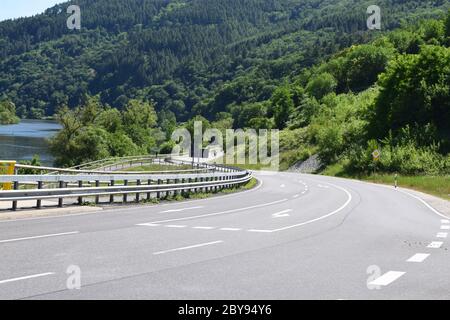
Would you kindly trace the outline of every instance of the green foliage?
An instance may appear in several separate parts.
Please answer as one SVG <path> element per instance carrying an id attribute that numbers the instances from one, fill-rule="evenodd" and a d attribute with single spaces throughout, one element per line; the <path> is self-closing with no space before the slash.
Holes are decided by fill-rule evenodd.
<path id="1" fill-rule="evenodd" d="M 290 90 L 288 86 L 282 86 L 277 89 L 274 93 L 271 100 L 273 108 L 273 112 L 275 124 L 277 128 L 284 129 L 291 115 L 294 110 L 294 104 Z"/>
<path id="2" fill-rule="evenodd" d="M 326 95 L 330 93 L 335 92 L 337 86 L 337 82 L 335 78 L 329 73 L 321 73 L 311 79 L 308 83 L 306 87 L 306 91 L 312 96 L 318 100 L 322 99 Z"/>
<path id="3" fill-rule="evenodd" d="M 56 164 L 62 166 L 72 166 L 82 163 L 110 157 L 144 154 L 152 152 L 153 148 L 165 138 L 165 136 L 159 137 L 156 131 L 157 117 L 152 105 L 146 101 L 131 100 L 122 112 L 103 105 L 97 97 L 86 97 L 84 105 L 71 110 L 66 107 L 61 108 L 56 116 L 57 120 L 62 126 L 62 130 L 50 140 L 50 148 L 56 159 Z"/>
<path id="4" fill-rule="evenodd" d="M 19 118 L 16 115 L 16 109 L 14 103 L 11 102 L 6 100 L 2 100 L 4 101 L 0 101 L 0 125 L 10 124 L 14 124 L 19 122 Z"/>
<path id="5" fill-rule="evenodd" d="M 425 45 L 418 55 L 406 55 L 400 56 L 391 63 L 386 73 L 382 75 L 379 83 L 380 87 L 380 94 L 377 99 L 372 124 L 373 135 L 377 137 L 384 137 L 390 129 L 396 134 L 407 124 L 423 126 L 430 124 L 436 127 L 435 141 L 441 143 L 444 151 L 450 151 L 449 138 L 450 108 L 450 49 L 440 46 L 431 46 Z"/>

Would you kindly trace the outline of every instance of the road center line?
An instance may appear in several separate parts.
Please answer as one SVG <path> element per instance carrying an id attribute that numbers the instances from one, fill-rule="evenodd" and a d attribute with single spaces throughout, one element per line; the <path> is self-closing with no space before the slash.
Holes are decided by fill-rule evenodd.
<path id="1" fill-rule="evenodd" d="M 218 230 L 225 231 L 240 231 L 243 229 L 239 228 L 221 228 Z"/>
<path id="2" fill-rule="evenodd" d="M 386 286 L 390 284 L 405 274 L 406 272 L 393 271 L 389 271 L 376 279 L 373 281 L 369 283 L 369 285 L 378 286 Z"/>
<path id="3" fill-rule="evenodd" d="M 203 247 L 220 243 L 224 243 L 223 242 L 222 240 L 218 241 L 217 241 L 199 244 L 190 246 L 172 249 L 161 251 L 153 253 L 153 255 L 158 255 L 173 252 L 179 251 L 186 250 Z"/>
<path id="4" fill-rule="evenodd" d="M 443 224 L 449 224 L 450 222 L 450 221 L 446 219 L 442 219 L 441 222 Z"/>
<path id="5" fill-rule="evenodd" d="M 288 199 L 282 199 L 273 202 L 261 204 L 253 206 L 235 209 L 219 212 L 201 215 L 179 218 L 165 220 L 159 221 L 151 222 L 151 224 L 158 224 L 170 222 L 189 220 L 214 216 L 244 211 L 263 207 L 272 205 L 277 204 L 288 201 Z"/>
<path id="6" fill-rule="evenodd" d="M 47 276 L 55 274 L 51 272 L 49 273 L 45 273 L 32 275 L 21 277 L 9 279 L 3 280 L 0 281 L 0 284 L 3 284 L 13 282 L 30 279 Z"/>
<path id="7" fill-rule="evenodd" d="M 160 212 L 161 213 L 173 213 L 185 211 L 199 209 L 203 208 L 203 206 L 196 206 L 198 207 L 193 207 L 177 209 L 173 209 Z"/>
<path id="8" fill-rule="evenodd" d="M 75 232 L 60 233 L 56 234 L 52 234 L 36 236 L 19 238 L 12 239 L 0 240 L 0 243 L 8 243 L 12 242 L 28 240 L 46 238 L 60 236 L 68 235 L 77 234 L 80 232 L 78 231 L 73 231 Z"/>
<path id="9" fill-rule="evenodd" d="M 215 229 L 215 227 L 199 226 L 195 226 L 197 227 L 193 227 L 193 229 L 206 230 L 211 230 Z"/>
<path id="10" fill-rule="evenodd" d="M 440 232 L 438 233 L 437 233 L 436 237 L 439 238 L 447 238 L 448 234 L 447 232 Z"/>
<path id="11" fill-rule="evenodd" d="M 442 225 L 440 229 L 443 230 L 450 230 L 450 225 Z"/>
<path id="12" fill-rule="evenodd" d="M 271 230 L 271 232 L 277 232 L 286 230 L 302 226 L 316 222 L 325 219 L 334 215 L 338 213 L 348 206 L 352 200 L 352 196 L 351 196 L 350 192 L 343 188 L 334 184 L 328 183 L 326 183 L 332 186 L 345 192 L 347 196 L 348 197 L 346 202 L 340 207 L 332 212 L 329 213 L 318 218 L 314 219 L 301 223 L 277 229 Z"/>
<path id="13" fill-rule="evenodd" d="M 430 254 L 418 253 L 416 254 L 407 260 L 407 262 L 418 262 L 418 263 L 422 262 L 430 256 Z"/>

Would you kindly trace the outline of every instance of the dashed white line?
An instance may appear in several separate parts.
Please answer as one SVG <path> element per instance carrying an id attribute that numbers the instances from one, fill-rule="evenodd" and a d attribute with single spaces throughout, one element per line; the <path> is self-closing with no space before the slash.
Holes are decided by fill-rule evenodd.
<path id="1" fill-rule="evenodd" d="M 78 231 L 72 231 L 74 232 L 59 233 L 55 234 L 51 234 L 36 236 L 27 237 L 11 239 L 1 240 L 0 239 L 0 243 L 8 243 L 12 242 L 29 240 L 45 238 L 61 236 L 68 235 L 78 234 L 80 232 Z"/>
<path id="2" fill-rule="evenodd" d="M 446 219 L 442 219 L 441 222 L 443 224 L 449 224 L 450 222 L 450 221 Z"/>
<path id="3" fill-rule="evenodd" d="M 222 239 L 218 241 L 211 242 L 199 244 L 183 247 L 166 250 L 162 251 L 154 252 L 153 255 L 159 255 L 172 252 L 187 250 L 197 248 L 208 246 L 216 244 L 223 243 Z"/>
<path id="4" fill-rule="evenodd" d="M 442 230 L 450 230 L 450 225 L 443 225 L 439 228 Z"/>
<path id="5" fill-rule="evenodd" d="M 144 223 L 142 224 L 137 224 L 137 226 L 143 226 L 154 227 L 158 227 L 162 225 L 149 223 Z"/>
<path id="6" fill-rule="evenodd" d="M 301 195 L 299 194 L 297 194 L 293 196 L 293 198 L 297 198 Z"/>
<path id="7" fill-rule="evenodd" d="M 285 188 L 285 185 L 283 183 L 281 186 L 280 184 L 280 188 Z"/>
<path id="8" fill-rule="evenodd" d="M 51 272 L 48 273 L 44 273 L 32 275 L 15 278 L 14 278 L 3 280 L 0 281 L 0 284 L 2 284 L 19 281 L 24 280 L 32 279 L 35 278 L 47 276 L 55 274 Z"/>
<path id="9" fill-rule="evenodd" d="M 152 224 L 160 224 L 169 222 L 182 221 L 195 219 L 220 215 L 250 210 L 250 209 L 254 209 L 273 205 L 288 201 L 288 199 L 285 199 L 287 198 L 275 201 L 269 203 L 265 203 L 248 207 L 246 207 L 219 212 L 207 214 L 192 216 L 180 218 L 171 219 L 159 221 L 149 222 Z"/>
<path id="10" fill-rule="evenodd" d="M 164 227 L 171 228 L 186 228 L 186 225 L 167 225 Z"/>
<path id="11" fill-rule="evenodd" d="M 185 211 L 199 209 L 203 208 L 203 206 L 196 206 L 198 207 L 193 207 L 177 209 L 173 209 L 160 212 L 161 213 L 173 213 Z"/>
<path id="12" fill-rule="evenodd" d="M 221 228 L 218 230 L 225 231 L 240 231 L 243 229 L 239 228 Z"/>
<path id="13" fill-rule="evenodd" d="M 430 254 L 420 253 L 418 253 L 416 254 L 407 260 L 407 262 L 418 262 L 418 263 L 422 262 L 430 256 Z"/>
<path id="14" fill-rule="evenodd" d="M 436 237 L 439 238 L 447 238 L 448 234 L 447 232 L 440 232 L 438 233 L 437 233 Z"/>
<path id="15" fill-rule="evenodd" d="M 443 242 L 439 241 L 434 241 L 430 243 L 427 247 L 429 248 L 433 248 L 437 249 L 441 247 L 443 244 Z"/>
<path id="16" fill-rule="evenodd" d="M 250 229 L 246 231 L 249 231 L 247 232 L 262 233 L 271 233 L 274 231 L 270 230 L 264 230 L 254 229 Z"/>
<path id="17" fill-rule="evenodd" d="M 197 227 L 193 227 L 193 229 L 206 230 L 211 230 L 216 229 L 216 227 L 200 226 L 195 226 Z"/>
<path id="18" fill-rule="evenodd" d="M 407 272 L 393 271 L 389 271 L 376 279 L 373 281 L 369 283 L 369 285 L 378 286 L 386 286 L 390 284 L 405 274 Z"/>

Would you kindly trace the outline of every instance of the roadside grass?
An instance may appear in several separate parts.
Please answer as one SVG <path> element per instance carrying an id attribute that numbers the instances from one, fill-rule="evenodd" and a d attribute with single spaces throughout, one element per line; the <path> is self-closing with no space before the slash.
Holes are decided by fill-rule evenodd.
<path id="1" fill-rule="evenodd" d="M 442 175 L 430 176 L 422 175 L 414 176 L 398 175 L 398 186 L 415 190 L 434 195 L 447 200 L 450 200 L 450 175 Z M 366 174 L 349 174 L 345 172 L 342 164 L 335 164 L 327 167 L 321 174 L 331 176 L 356 179 L 369 182 L 389 185 L 393 186 L 395 183 L 395 175 L 393 174 L 382 173 Z"/>

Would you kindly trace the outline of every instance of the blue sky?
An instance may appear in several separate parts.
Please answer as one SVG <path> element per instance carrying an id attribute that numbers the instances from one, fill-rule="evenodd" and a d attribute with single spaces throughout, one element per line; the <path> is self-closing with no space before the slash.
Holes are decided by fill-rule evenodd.
<path id="1" fill-rule="evenodd" d="M 27 16 L 31 16 L 35 14 L 42 13 L 46 9 L 58 3 L 66 2 L 64 0 L 0 0 L 0 21 L 5 20 L 11 18 L 15 18 Z"/>

